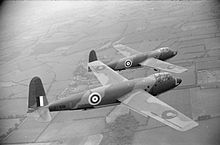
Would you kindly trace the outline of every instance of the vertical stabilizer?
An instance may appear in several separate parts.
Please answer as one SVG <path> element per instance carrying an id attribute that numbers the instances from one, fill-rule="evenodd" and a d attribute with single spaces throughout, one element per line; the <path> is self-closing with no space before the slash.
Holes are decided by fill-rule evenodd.
<path id="1" fill-rule="evenodd" d="M 36 108 L 44 106 L 48 105 L 48 103 L 44 89 L 41 79 L 38 77 L 34 77 L 31 81 L 29 85 L 29 96 L 28 105 L 28 109 L 33 110 L 38 109 Z"/>
<path id="2" fill-rule="evenodd" d="M 93 50 L 91 50 L 89 54 L 89 62 L 92 62 L 97 60 L 97 56 L 95 51 Z"/>
<path id="3" fill-rule="evenodd" d="M 48 121 L 52 118 L 51 117 L 49 113 L 49 109 L 44 106 L 48 105 L 48 101 L 46 97 L 45 91 L 41 80 L 39 77 L 33 77 L 29 85 L 29 89 L 28 104 L 28 113 L 30 113 L 34 112 L 38 114 L 38 119 L 36 120 L 41 120 Z"/>
<path id="4" fill-rule="evenodd" d="M 95 50 L 91 50 L 89 54 L 89 63 L 94 61 L 98 60 L 97 57 Z M 91 72 L 91 70 L 88 66 L 88 71 Z"/>

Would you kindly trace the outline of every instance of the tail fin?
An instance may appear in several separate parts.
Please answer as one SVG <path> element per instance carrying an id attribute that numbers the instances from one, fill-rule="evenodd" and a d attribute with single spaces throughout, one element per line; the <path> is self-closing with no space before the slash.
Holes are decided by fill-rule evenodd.
<path id="1" fill-rule="evenodd" d="M 34 112 L 38 114 L 38 116 L 37 120 L 44 121 L 50 121 L 51 119 L 50 112 L 49 114 L 49 109 L 46 107 L 44 106 L 48 105 L 48 100 L 47 100 L 43 85 L 41 79 L 38 77 L 33 77 L 29 85 L 29 89 L 28 106 L 28 113 L 30 113 Z"/>
<path id="2" fill-rule="evenodd" d="M 95 50 L 91 50 L 89 54 L 89 62 L 92 62 L 98 60 L 97 57 Z M 91 72 L 91 70 L 88 66 L 88 71 Z"/>

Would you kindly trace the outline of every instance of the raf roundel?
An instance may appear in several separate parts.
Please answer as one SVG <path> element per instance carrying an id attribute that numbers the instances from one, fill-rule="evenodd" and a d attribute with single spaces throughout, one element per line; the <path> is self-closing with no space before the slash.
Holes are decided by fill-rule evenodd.
<path id="1" fill-rule="evenodd" d="M 178 113 L 176 111 L 172 110 L 167 110 L 163 112 L 161 117 L 164 119 L 170 119 L 174 118 L 178 116 Z"/>
<path id="2" fill-rule="evenodd" d="M 95 92 L 91 94 L 90 95 L 88 99 L 89 103 L 92 105 L 98 105 L 101 101 L 101 95 L 99 93 Z"/>
<path id="3" fill-rule="evenodd" d="M 103 65 L 98 65 L 100 66 L 96 66 L 96 70 L 104 70 L 105 68 L 105 66 Z"/>
<path id="4" fill-rule="evenodd" d="M 174 65 L 170 65 L 166 67 L 168 68 L 166 69 L 172 69 L 176 67 Z"/>
<path id="5" fill-rule="evenodd" d="M 132 61 L 129 59 L 127 59 L 124 64 L 126 68 L 133 66 L 132 65 Z"/>

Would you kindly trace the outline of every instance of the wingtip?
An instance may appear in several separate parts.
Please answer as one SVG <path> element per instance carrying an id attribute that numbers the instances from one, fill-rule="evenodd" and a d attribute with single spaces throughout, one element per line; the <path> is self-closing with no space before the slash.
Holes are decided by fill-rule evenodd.
<path id="1" fill-rule="evenodd" d="M 188 71 L 188 69 L 183 67 L 181 69 L 177 69 L 171 70 L 173 69 L 167 70 L 165 70 L 171 72 L 172 73 L 176 73 L 180 74 Z"/>
<path id="2" fill-rule="evenodd" d="M 181 71 L 179 72 L 181 73 L 189 71 L 188 70 L 188 69 L 183 67 Z"/>
<path id="3" fill-rule="evenodd" d="M 182 132 L 190 130 L 198 126 L 200 124 L 194 121 L 192 121 L 192 122 L 180 129 L 179 131 L 183 131 Z"/>

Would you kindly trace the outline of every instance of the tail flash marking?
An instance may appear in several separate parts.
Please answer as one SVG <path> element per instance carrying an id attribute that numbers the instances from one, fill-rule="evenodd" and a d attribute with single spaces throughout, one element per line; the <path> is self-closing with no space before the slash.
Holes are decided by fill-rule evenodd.
<path id="1" fill-rule="evenodd" d="M 45 96 L 39 96 L 40 100 L 40 106 L 44 106 L 43 97 Z"/>

